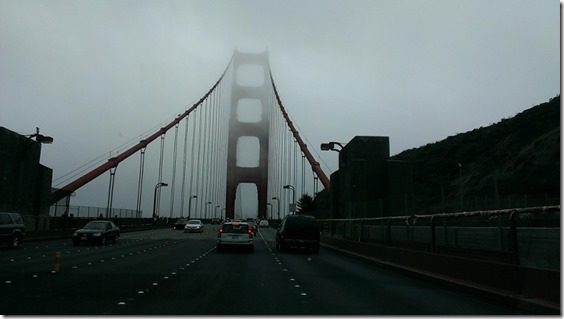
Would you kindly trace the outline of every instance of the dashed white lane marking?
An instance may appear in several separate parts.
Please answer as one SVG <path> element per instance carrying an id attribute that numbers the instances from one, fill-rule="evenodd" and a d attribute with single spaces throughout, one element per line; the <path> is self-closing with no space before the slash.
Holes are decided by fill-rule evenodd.
<path id="1" fill-rule="evenodd" d="M 307 296 L 307 293 L 303 292 L 299 295 L 303 296 Z"/>
<path id="2" fill-rule="evenodd" d="M 35 274 L 31 277 L 35 278 L 38 278 L 38 275 Z"/>
<path id="3" fill-rule="evenodd" d="M 121 305 L 125 305 L 126 303 L 122 301 L 123 302 L 119 302 L 116 304 Z"/>
<path id="4" fill-rule="evenodd" d="M 5 282 L 6 284 L 10 284 L 13 282 L 9 280 L 6 280 Z"/>

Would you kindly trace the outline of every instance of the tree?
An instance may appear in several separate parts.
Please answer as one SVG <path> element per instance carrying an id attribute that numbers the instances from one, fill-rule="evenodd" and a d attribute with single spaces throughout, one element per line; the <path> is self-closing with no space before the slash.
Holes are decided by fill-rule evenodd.
<path id="1" fill-rule="evenodd" d="M 300 198 L 297 203 L 297 209 L 296 214 L 303 214 L 317 210 L 316 209 L 316 205 L 313 198 L 308 194 L 303 194 Z"/>

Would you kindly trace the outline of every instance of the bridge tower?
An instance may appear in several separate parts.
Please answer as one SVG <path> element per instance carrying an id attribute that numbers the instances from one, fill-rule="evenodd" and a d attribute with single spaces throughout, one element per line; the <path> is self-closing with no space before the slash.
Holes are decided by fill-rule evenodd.
<path id="1" fill-rule="evenodd" d="M 231 94 L 231 105 L 229 125 L 226 194 L 226 218 L 234 218 L 236 193 L 238 185 L 242 183 L 256 184 L 258 203 L 258 218 L 265 218 L 267 206 L 268 164 L 269 136 L 269 111 L 268 106 L 270 88 L 269 75 L 268 52 L 258 53 L 246 53 L 235 51 L 233 57 L 233 63 L 234 77 Z M 259 141 L 258 167 L 242 167 L 237 165 L 237 150 L 239 139 L 249 137 Z M 260 105 L 259 109 L 261 113 L 260 120 L 253 122 L 243 122 L 239 120 L 238 115 L 241 107 L 249 106 L 249 103 L 240 103 L 247 99 L 252 100 L 252 105 Z M 252 86 L 239 83 L 240 73 L 254 69 L 253 75 L 261 74 L 263 79 L 261 85 Z"/>

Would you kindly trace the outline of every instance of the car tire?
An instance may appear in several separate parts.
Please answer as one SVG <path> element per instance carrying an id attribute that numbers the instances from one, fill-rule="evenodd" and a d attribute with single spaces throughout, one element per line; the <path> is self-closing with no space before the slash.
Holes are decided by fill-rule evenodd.
<path id="1" fill-rule="evenodd" d="M 254 245 L 251 245 L 248 249 L 249 253 L 253 253 L 254 251 Z"/>
<path id="2" fill-rule="evenodd" d="M 217 252 L 221 252 L 222 250 L 222 249 L 221 245 L 217 244 L 219 245 L 216 245 L 216 250 Z"/>
<path id="3" fill-rule="evenodd" d="M 21 244 L 21 240 L 20 236 L 16 236 L 18 235 L 14 236 L 13 235 L 12 239 L 10 243 L 10 248 L 14 249 L 18 248 Z"/>

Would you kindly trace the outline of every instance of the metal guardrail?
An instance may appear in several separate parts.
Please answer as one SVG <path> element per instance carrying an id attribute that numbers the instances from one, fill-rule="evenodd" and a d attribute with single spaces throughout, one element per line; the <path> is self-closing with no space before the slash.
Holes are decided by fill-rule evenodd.
<path id="1" fill-rule="evenodd" d="M 439 253 L 490 259 L 520 265 L 543 268 L 556 269 L 560 267 L 560 206 L 546 206 L 526 208 L 452 213 L 442 214 L 343 219 L 319 219 L 323 236 L 401 247 Z"/>

